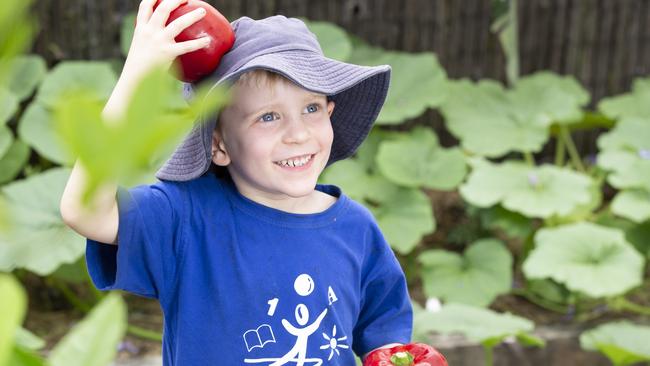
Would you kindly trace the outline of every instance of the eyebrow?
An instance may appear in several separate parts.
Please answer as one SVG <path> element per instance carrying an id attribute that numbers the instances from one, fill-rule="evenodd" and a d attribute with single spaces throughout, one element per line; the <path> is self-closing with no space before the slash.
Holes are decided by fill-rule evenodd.
<path id="1" fill-rule="evenodd" d="M 245 114 L 243 118 L 244 119 L 246 120 L 250 118 L 254 115 L 264 110 L 275 108 L 277 105 L 277 103 L 273 103 L 271 104 L 266 104 L 258 108 L 257 108 L 252 112 Z M 324 97 L 327 98 L 327 95 L 321 94 L 315 92 L 311 92 L 302 100 L 309 100 L 311 99 Z"/>

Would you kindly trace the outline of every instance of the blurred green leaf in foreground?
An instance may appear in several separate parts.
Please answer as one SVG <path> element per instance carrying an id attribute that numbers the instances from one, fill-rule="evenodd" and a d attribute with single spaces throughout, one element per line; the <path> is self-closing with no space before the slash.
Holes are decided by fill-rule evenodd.
<path id="1" fill-rule="evenodd" d="M 120 184 L 131 185 L 137 183 L 144 173 L 155 171 L 194 124 L 202 116 L 201 121 L 212 117 L 229 100 L 226 91 L 218 88 L 210 91 L 206 86 L 199 89 L 190 103 L 179 103 L 180 94 L 179 83 L 166 70 L 158 69 L 148 74 L 136 88 L 124 115 L 118 120 L 107 123 L 102 117 L 104 102 L 102 98 L 86 90 L 78 88 L 70 89 L 58 99 L 54 108 L 56 131 L 71 154 L 77 158 L 88 173 L 88 183 L 83 199 L 88 204 L 93 193 L 105 182 L 116 182 Z"/>

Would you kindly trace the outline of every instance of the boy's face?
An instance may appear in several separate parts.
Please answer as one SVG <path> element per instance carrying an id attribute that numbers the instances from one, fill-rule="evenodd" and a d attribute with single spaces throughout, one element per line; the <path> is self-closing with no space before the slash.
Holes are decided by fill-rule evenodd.
<path id="1" fill-rule="evenodd" d="M 333 137 L 333 132 L 330 120 L 334 107 L 334 101 L 327 102 L 326 96 L 314 94 L 284 79 L 267 86 L 246 85 L 239 84 L 233 88 L 231 104 L 221 111 L 219 121 L 213 135 L 212 150 L 214 152 L 213 163 L 227 167 L 240 193 L 249 198 L 259 202 L 274 202 L 291 198 L 305 198 L 312 194 L 318 178 L 329 158 Z M 294 161 L 296 166 L 286 166 L 284 160 Z M 310 159 L 304 165 L 300 166 L 306 158 Z"/>

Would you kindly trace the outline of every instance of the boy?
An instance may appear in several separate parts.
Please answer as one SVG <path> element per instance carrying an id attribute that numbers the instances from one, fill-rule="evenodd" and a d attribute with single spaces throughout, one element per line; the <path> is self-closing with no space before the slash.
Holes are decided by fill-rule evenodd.
<path id="1" fill-rule="evenodd" d="M 390 73 L 389 66 L 363 67 L 325 58 L 315 37 L 300 20 L 277 16 L 257 21 L 244 17 L 232 23 L 237 40 L 209 81 L 232 86 L 232 102 L 214 119 L 198 123 L 157 174 L 160 182 L 127 190 L 113 186 L 104 187 L 92 213 L 79 206 L 85 171 L 76 164 L 61 201 L 61 212 L 67 224 L 88 239 L 86 257 L 92 281 L 102 290 L 119 289 L 158 299 L 164 314 L 163 360 L 165 365 L 354 365 L 354 353 L 362 357 L 374 349 L 409 342 L 412 328 L 412 311 L 403 272 L 369 211 L 343 194 L 337 186 L 316 184 L 319 175 L 327 165 L 352 155 L 369 131 L 386 97 Z M 143 0 L 140 6 L 136 31 L 122 75 L 104 111 L 107 118 L 121 114 L 135 82 L 154 65 L 169 64 L 178 55 L 205 46 L 203 38 L 178 44 L 172 38 L 203 15 L 196 10 L 165 26 L 168 15 L 183 0 L 166 0 L 153 12 L 153 0 Z"/>

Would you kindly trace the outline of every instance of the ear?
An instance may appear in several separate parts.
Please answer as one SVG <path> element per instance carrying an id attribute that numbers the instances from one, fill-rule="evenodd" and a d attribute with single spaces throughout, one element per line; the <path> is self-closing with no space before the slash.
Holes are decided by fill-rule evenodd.
<path id="1" fill-rule="evenodd" d="M 212 160 L 216 165 L 225 166 L 229 165 L 231 161 L 225 145 L 222 133 L 217 126 L 214 130 L 212 136 L 212 145 L 211 150 L 212 156 Z"/>
<path id="2" fill-rule="evenodd" d="M 327 111 L 329 116 L 331 117 L 332 114 L 335 106 L 335 102 L 333 100 L 329 100 L 327 104 Z"/>

